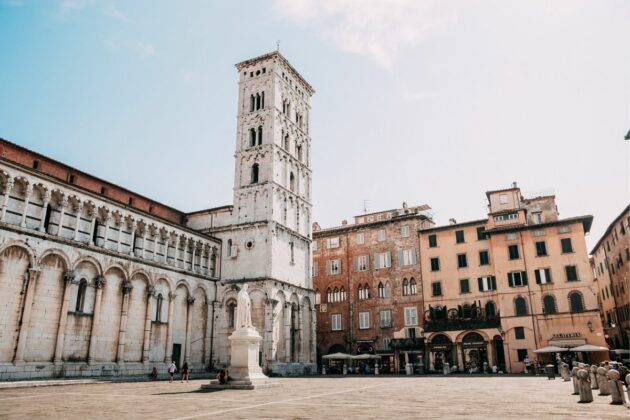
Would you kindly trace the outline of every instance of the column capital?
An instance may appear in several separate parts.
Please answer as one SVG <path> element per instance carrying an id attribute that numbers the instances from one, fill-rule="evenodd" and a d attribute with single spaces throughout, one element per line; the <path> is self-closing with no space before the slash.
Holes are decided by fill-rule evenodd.
<path id="1" fill-rule="evenodd" d="M 13 179 L 15 178 L 8 177 L 4 184 L 5 189 L 9 189 L 9 190 L 13 188 L 15 180 Z"/>
<path id="2" fill-rule="evenodd" d="M 68 197 L 66 197 L 64 196 L 61 201 L 60 204 L 60 205 L 62 208 L 66 208 L 68 206 L 69 202 Z"/>
<path id="3" fill-rule="evenodd" d="M 66 270 L 63 276 L 66 283 L 70 283 L 74 281 L 75 277 L 75 272 L 72 270 Z"/>
<path id="4" fill-rule="evenodd" d="M 102 289 L 106 282 L 106 278 L 102 275 L 99 275 L 94 278 L 94 286 L 98 289 Z"/>
<path id="5" fill-rule="evenodd" d="M 52 197 L 52 194 L 50 190 L 46 190 L 44 194 L 43 199 L 44 203 L 48 204 L 50 201 Z"/>
<path id="6" fill-rule="evenodd" d="M 173 292 L 169 292 L 168 296 L 170 301 L 172 301 L 176 298 L 177 294 Z"/>
<path id="7" fill-rule="evenodd" d="M 190 307 L 191 306 L 194 304 L 195 300 L 196 299 L 192 296 L 189 296 L 187 299 L 187 303 Z"/>
<path id="8" fill-rule="evenodd" d="M 127 294 L 129 294 L 133 288 L 133 286 L 129 280 L 125 280 L 122 285 L 122 291 L 124 295 Z"/>
<path id="9" fill-rule="evenodd" d="M 151 285 L 149 285 L 146 291 L 147 297 L 155 297 L 156 295 L 156 290 L 155 286 Z"/>

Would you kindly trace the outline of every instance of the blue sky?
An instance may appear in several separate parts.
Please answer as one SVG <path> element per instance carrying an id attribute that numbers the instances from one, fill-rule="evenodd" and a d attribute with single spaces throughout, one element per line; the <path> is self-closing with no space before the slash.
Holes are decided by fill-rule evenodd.
<path id="1" fill-rule="evenodd" d="M 630 142 L 622 141 L 630 122 L 630 1 L 507 1 L 323 0 L 131 2 L 75 0 L 54 1 L 0 0 L 0 136 L 180 209 L 189 211 L 231 203 L 238 75 L 233 64 L 274 49 L 278 39 L 281 51 L 316 89 L 312 104 L 314 219 L 328 227 L 361 212 L 366 199 L 371 211 L 399 207 L 402 202 L 432 205 L 439 225 L 453 217 L 460 221 L 485 217 L 485 191 L 518 182 L 524 192 L 555 191 L 562 217 L 591 214 L 595 217 L 590 247 L 630 199 Z"/>

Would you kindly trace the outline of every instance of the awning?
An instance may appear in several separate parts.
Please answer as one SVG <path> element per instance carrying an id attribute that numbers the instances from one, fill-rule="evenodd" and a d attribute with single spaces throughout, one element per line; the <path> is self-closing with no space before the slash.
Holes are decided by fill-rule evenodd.
<path id="1" fill-rule="evenodd" d="M 559 339 L 557 340 L 550 340 L 548 343 L 549 346 L 566 347 L 574 347 L 583 345 L 587 344 L 585 339 Z"/>
<path id="2" fill-rule="evenodd" d="M 609 349 L 605 347 L 590 345 L 586 344 L 588 345 L 583 345 L 576 347 L 570 349 L 570 351 L 577 352 L 594 352 L 605 351 L 609 351 Z"/>
<path id="3" fill-rule="evenodd" d="M 554 346 L 548 346 L 538 349 L 534 350 L 534 353 L 552 353 L 565 352 L 569 350 L 566 348 Z"/>
<path id="4" fill-rule="evenodd" d="M 323 356 L 322 355 L 322 359 L 348 359 L 352 357 L 351 355 L 343 353 L 332 353 L 334 354 L 330 354 Z"/>
<path id="5" fill-rule="evenodd" d="M 380 359 L 380 356 L 376 355 L 368 354 L 360 354 L 362 355 L 351 356 L 351 359 L 356 360 L 375 359 Z"/>

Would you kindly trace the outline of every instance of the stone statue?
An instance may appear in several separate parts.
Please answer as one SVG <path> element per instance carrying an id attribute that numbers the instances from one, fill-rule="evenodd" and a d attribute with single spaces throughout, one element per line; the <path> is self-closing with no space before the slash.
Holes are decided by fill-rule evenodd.
<path id="1" fill-rule="evenodd" d="M 574 391 L 572 395 L 580 395 L 579 386 L 577 375 L 579 368 L 574 366 L 571 372 L 571 376 L 573 384 L 573 387 Z"/>
<path id="2" fill-rule="evenodd" d="M 590 373 L 591 389 L 599 389 L 599 387 L 597 379 L 597 367 L 596 365 L 592 365 L 591 367 L 590 365 Z"/>
<path id="3" fill-rule="evenodd" d="M 280 339 L 280 327 L 281 329 L 280 321 L 283 305 L 280 301 L 275 301 L 274 303 L 272 315 L 272 359 L 277 361 L 277 352 L 278 346 Z"/>
<path id="4" fill-rule="evenodd" d="M 608 380 L 606 376 L 607 371 L 606 368 L 602 367 L 598 367 L 597 370 L 597 378 L 599 386 L 600 393 L 597 395 L 602 396 L 606 396 L 610 395 L 609 387 L 608 384 Z"/>
<path id="5" fill-rule="evenodd" d="M 616 405 L 620 405 L 624 404 L 624 399 L 623 386 L 620 380 L 620 373 L 615 369 L 610 369 L 607 374 L 609 381 L 609 387 L 610 393 L 612 400 L 611 404 Z"/>
<path id="6" fill-rule="evenodd" d="M 565 382 L 570 380 L 569 370 L 569 366 L 568 364 L 563 362 L 561 365 L 561 375 L 563 379 Z"/>
<path id="7" fill-rule="evenodd" d="M 589 371 L 585 369 L 579 369 L 577 373 L 577 378 L 579 382 L 579 392 L 580 398 L 579 403 L 589 403 L 593 402 L 593 396 L 591 388 L 591 383 Z"/>
<path id="8" fill-rule="evenodd" d="M 238 293 L 237 300 L 236 329 L 244 328 L 252 327 L 251 314 L 251 300 L 247 292 L 248 285 L 244 284 Z"/>

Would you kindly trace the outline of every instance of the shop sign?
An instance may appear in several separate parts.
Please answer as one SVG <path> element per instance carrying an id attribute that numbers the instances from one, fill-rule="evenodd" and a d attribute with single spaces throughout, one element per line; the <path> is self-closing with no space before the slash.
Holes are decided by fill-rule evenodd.
<path id="1" fill-rule="evenodd" d="M 451 345 L 431 345 L 431 350 L 434 351 L 445 351 L 450 349 L 451 347 Z"/>
<path id="2" fill-rule="evenodd" d="M 463 341 L 462 346 L 466 348 L 471 347 L 485 347 L 486 345 L 486 343 L 482 341 L 477 341 L 473 342 L 464 342 Z"/>
<path id="3" fill-rule="evenodd" d="M 566 339 L 577 338 L 581 337 L 581 333 L 579 332 L 572 332 L 568 333 L 553 333 L 551 339 Z"/>

